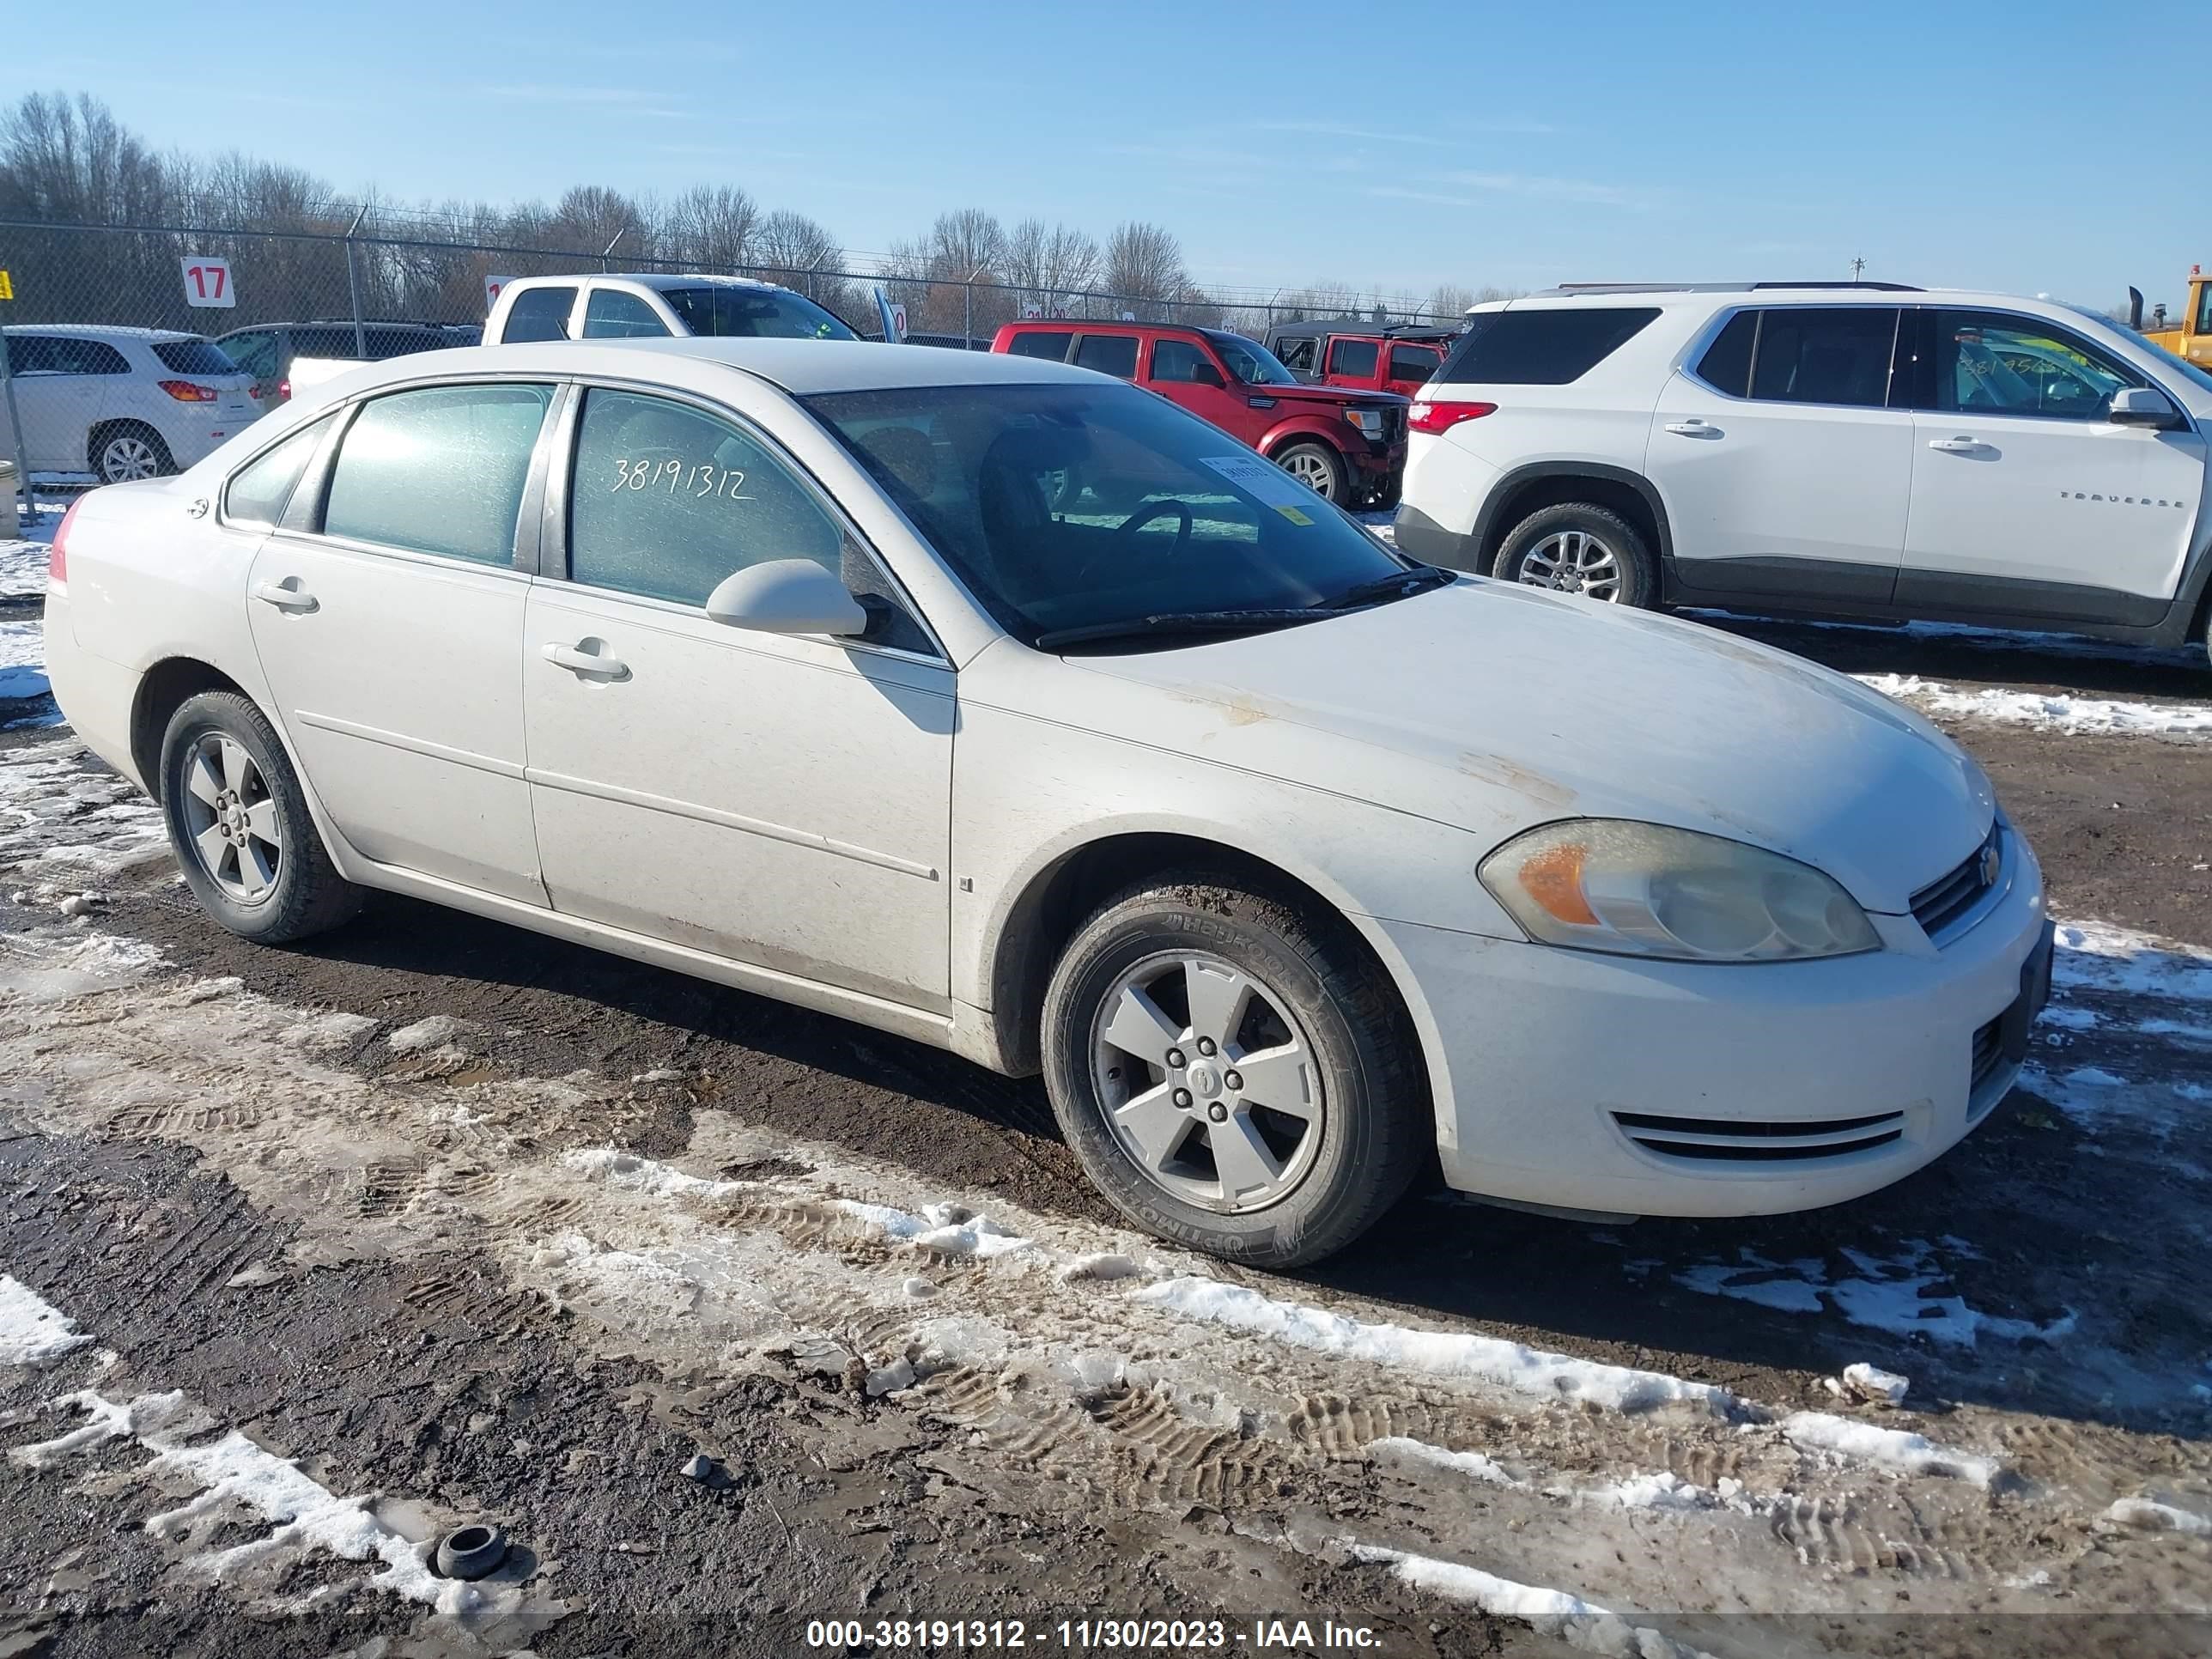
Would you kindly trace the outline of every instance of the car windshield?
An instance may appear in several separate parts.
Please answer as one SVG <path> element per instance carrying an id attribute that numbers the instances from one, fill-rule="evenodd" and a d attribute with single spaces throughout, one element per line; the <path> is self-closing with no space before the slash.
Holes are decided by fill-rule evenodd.
<path id="1" fill-rule="evenodd" d="M 1299 385 L 1296 376 L 1265 347 L 1244 337 L 1226 331 L 1203 331 L 1219 353 L 1231 373 L 1247 385 Z"/>
<path id="2" fill-rule="evenodd" d="M 2175 356 L 2148 339 L 2142 332 L 2105 314 L 2081 306 L 2069 306 L 2095 326 L 2106 330 L 2130 343 L 2157 355 L 2162 368 L 2177 371 L 2197 388 L 2212 393 L 2212 374 L 2200 367 Z"/>
<path id="3" fill-rule="evenodd" d="M 1194 618 L 1193 633 L 1274 626 L 1334 614 L 1334 606 L 1396 598 L 1395 592 L 1359 592 L 1417 570 L 1295 479 L 1214 428 L 1149 392 L 1122 385 L 991 385 L 824 393 L 804 400 L 884 488 L 1002 625 L 1029 644 L 1073 633 L 1143 633 L 1156 647 L 1188 641 L 1169 619 Z"/>
<path id="4" fill-rule="evenodd" d="M 800 295 L 783 290 L 714 285 L 661 290 L 661 296 L 692 335 L 704 337 L 817 338 L 851 341 L 859 337 L 834 314 Z"/>

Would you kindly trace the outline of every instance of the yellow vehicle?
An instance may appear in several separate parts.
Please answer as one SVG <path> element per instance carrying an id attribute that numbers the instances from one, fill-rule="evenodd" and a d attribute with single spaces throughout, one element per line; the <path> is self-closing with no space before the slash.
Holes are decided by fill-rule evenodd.
<path id="1" fill-rule="evenodd" d="M 2187 299 L 2178 326 L 2160 326 L 2143 331 L 2150 343 L 2190 362 L 2212 368 L 2212 275 L 2207 275 L 2201 265 L 2193 266 L 2188 278 Z M 2141 292 L 2130 288 L 2130 325 L 2142 330 Z"/>

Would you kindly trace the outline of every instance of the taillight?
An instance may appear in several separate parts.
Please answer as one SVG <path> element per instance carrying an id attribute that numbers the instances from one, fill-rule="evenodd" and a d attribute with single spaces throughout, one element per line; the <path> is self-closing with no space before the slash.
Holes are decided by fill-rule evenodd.
<path id="1" fill-rule="evenodd" d="M 1498 406 L 1492 402 L 1437 400 L 1415 403 L 1409 410 L 1408 425 L 1410 429 L 1427 433 L 1441 433 L 1465 421 L 1483 417 L 1496 411 Z"/>
<path id="2" fill-rule="evenodd" d="M 50 545 L 48 572 L 51 583 L 65 585 L 67 580 L 66 543 L 75 516 L 83 499 L 81 495 L 66 510 Z"/>
<path id="3" fill-rule="evenodd" d="M 279 380 L 277 384 L 277 396 L 281 401 L 289 401 L 292 395 L 292 387 L 288 377 Z"/>
<path id="4" fill-rule="evenodd" d="M 219 394 L 214 388 L 187 380 L 166 380 L 158 382 L 159 388 L 174 399 L 186 403 L 203 403 L 216 401 Z"/>

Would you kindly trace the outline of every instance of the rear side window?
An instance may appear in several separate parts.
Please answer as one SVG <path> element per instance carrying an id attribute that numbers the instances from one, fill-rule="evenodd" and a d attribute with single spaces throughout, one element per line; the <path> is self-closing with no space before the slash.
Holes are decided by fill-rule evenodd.
<path id="1" fill-rule="evenodd" d="M 276 337 L 266 332 L 228 336 L 221 343 L 223 353 L 246 372 L 265 380 L 276 378 L 281 374 L 281 361 Z"/>
<path id="2" fill-rule="evenodd" d="M 586 338 L 665 337 L 671 332 L 647 302 L 627 292 L 608 289 L 594 289 L 588 298 L 583 336 Z"/>
<path id="3" fill-rule="evenodd" d="M 235 375 L 243 372 L 239 364 L 217 345 L 203 340 L 153 342 L 151 349 L 162 365 L 176 374 L 203 375 Z"/>
<path id="4" fill-rule="evenodd" d="M 1139 341 L 1133 337 L 1087 335 L 1081 337 L 1074 358 L 1075 364 L 1127 380 L 1134 380 Z"/>
<path id="5" fill-rule="evenodd" d="M 576 288 L 565 286 L 525 289 L 515 296 L 501 337 L 506 343 L 556 340 L 568 337 L 567 323 L 576 296 Z"/>
<path id="6" fill-rule="evenodd" d="M 1758 328 L 1759 313 L 1741 310 L 1735 314 L 1699 359 L 1694 373 L 1709 386 L 1729 395 L 1741 398 L 1747 395 L 1754 342 Z"/>
<path id="7" fill-rule="evenodd" d="M 1379 349 L 1374 341 L 1338 337 L 1331 342 L 1328 362 L 1328 373 L 1364 379 L 1374 375 L 1379 357 Z"/>
<path id="8" fill-rule="evenodd" d="M 1439 353 L 1430 348 L 1401 345 L 1391 348 L 1389 378 L 1395 380 L 1425 381 L 1435 371 L 1441 360 Z"/>
<path id="9" fill-rule="evenodd" d="M 1437 378 L 1449 383 L 1505 385 L 1565 385 L 1577 380 L 1659 317 L 1656 307 L 1577 307 L 1502 311 L 1480 331 L 1465 336 Z"/>
<path id="10" fill-rule="evenodd" d="M 1007 349 L 1010 354 L 1042 360 L 1059 362 L 1065 360 L 1070 337 L 1066 332 L 1028 330 L 1016 331 L 1010 338 Z"/>
<path id="11" fill-rule="evenodd" d="M 371 327 L 364 331 L 364 341 L 369 358 L 380 361 L 431 349 L 440 349 L 450 343 L 438 333 L 430 330 L 410 328 Z"/>
<path id="12" fill-rule="evenodd" d="M 512 566 L 518 514 L 533 448 L 552 394 L 550 386 L 495 385 L 437 387 L 396 393 L 368 403 L 345 434 L 333 467 L 325 512 L 325 533 L 490 565 Z"/>
<path id="13" fill-rule="evenodd" d="M 350 326 L 343 328 L 319 327 L 295 330 L 293 335 L 293 352 L 295 356 L 339 358 L 353 358 L 359 356 L 357 338 Z"/>
<path id="14" fill-rule="evenodd" d="M 234 475 L 225 493 L 222 505 L 226 520 L 234 524 L 272 526 L 279 524 L 303 471 L 329 423 L 326 417 L 289 435 Z"/>
<path id="15" fill-rule="evenodd" d="M 1750 394 L 1753 399 L 1850 406 L 1879 407 L 1886 405 L 1899 312 L 1887 307 L 1771 308 L 1760 313 L 1753 356 Z"/>

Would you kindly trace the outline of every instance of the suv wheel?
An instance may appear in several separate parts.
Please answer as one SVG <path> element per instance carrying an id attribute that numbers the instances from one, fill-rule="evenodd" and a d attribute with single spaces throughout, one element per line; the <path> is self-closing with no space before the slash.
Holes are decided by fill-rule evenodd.
<path id="1" fill-rule="evenodd" d="M 88 466 L 105 484 L 151 478 L 178 471 L 162 438 L 151 428 L 137 422 L 116 422 L 94 429 L 88 447 Z"/>
<path id="2" fill-rule="evenodd" d="M 179 707 L 168 725 L 161 755 L 161 805 L 173 848 L 190 888 L 209 914 L 232 933 L 263 943 L 286 943 L 337 927 L 359 910 L 365 891 L 340 876 L 328 857 L 306 806 L 304 794 L 274 728 L 251 700 L 234 692 L 209 692 L 192 696 Z"/>
<path id="3" fill-rule="evenodd" d="M 1132 1220 L 1165 1239 L 1228 1258 L 1277 1269 L 1311 1262 L 1346 1247 L 1374 1223 L 1408 1186 L 1432 1142 L 1425 1091 L 1412 1056 L 1416 1041 L 1389 987 L 1340 921 L 1263 891 L 1188 872 L 1146 882 L 1105 905 L 1072 939 L 1054 969 L 1044 1004 L 1043 1056 L 1047 1085 L 1061 1130 L 1096 1185 Z"/>
<path id="4" fill-rule="evenodd" d="M 1493 562 L 1492 572 L 1502 580 L 1604 602 L 1641 607 L 1653 605 L 1657 597 L 1656 563 L 1641 534 L 1620 515 L 1593 503 L 1572 502 L 1546 507 L 1522 520 L 1506 536 Z"/>
<path id="5" fill-rule="evenodd" d="M 1310 441 L 1292 444 L 1278 452 L 1273 458 L 1279 466 L 1306 484 L 1326 501 L 1343 500 L 1347 488 L 1345 466 L 1340 455 L 1325 443 Z"/>

